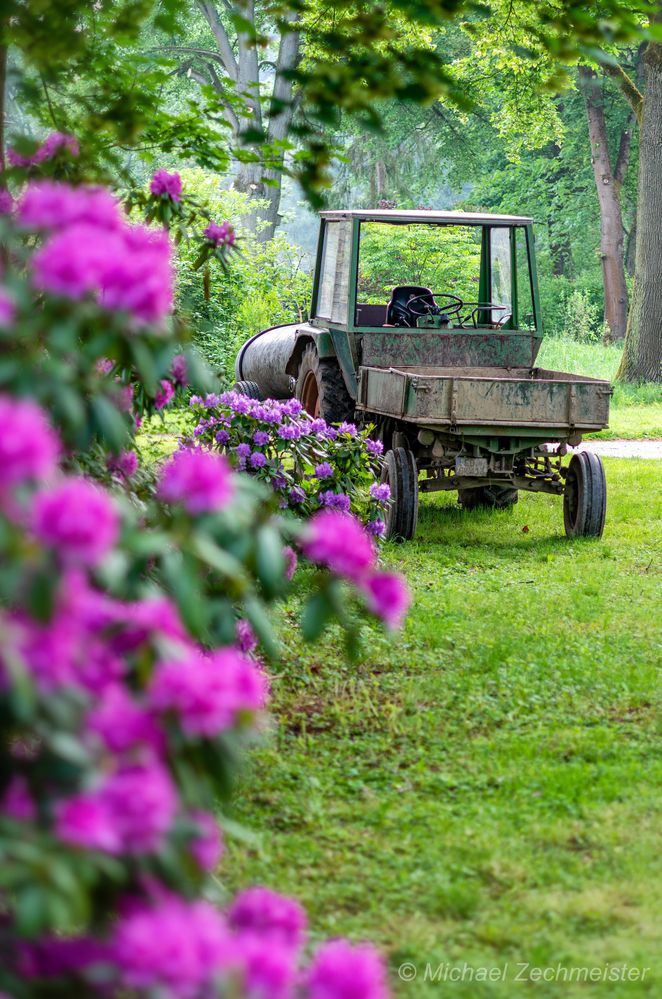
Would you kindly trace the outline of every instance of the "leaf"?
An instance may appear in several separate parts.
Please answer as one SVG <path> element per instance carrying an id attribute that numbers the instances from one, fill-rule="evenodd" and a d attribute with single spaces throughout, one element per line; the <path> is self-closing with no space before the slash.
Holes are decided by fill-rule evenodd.
<path id="1" fill-rule="evenodd" d="M 129 442 L 129 433 L 127 425 L 122 415 L 108 398 L 100 395 L 93 398 L 91 402 L 91 407 L 95 423 L 100 435 L 114 452 L 118 452 Z"/>
<path id="2" fill-rule="evenodd" d="M 281 539 L 278 533 L 273 527 L 263 526 L 258 530 L 256 538 L 256 568 L 258 577 L 264 588 L 265 592 L 268 596 L 275 596 L 283 590 L 286 582 L 285 573 L 285 561 L 283 556 Z"/>
<path id="3" fill-rule="evenodd" d="M 304 607 L 301 624 L 303 638 L 307 641 L 316 641 L 321 635 L 334 613 L 332 604 L 326 591 L 322 590 L 310 596 Z"/>

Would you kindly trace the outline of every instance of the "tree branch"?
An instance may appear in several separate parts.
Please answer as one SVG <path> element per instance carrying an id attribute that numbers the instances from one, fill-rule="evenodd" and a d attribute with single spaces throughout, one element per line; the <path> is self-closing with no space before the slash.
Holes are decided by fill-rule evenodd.
<path id="1" fill-rule="evenodd" d="M 605 73 L 613 79 L 624 97 L 632 109 L 638 123 L 640 123 L 641 119 L 643 104 L 643 97 L 635 83 L 631 78 L 619 64 L 603 63 L 601 65 Z"/>
<path id="2" fill-rule="evenodd" d="M 239 75 L 237 62 L 227 33 L 214 3 L 209 0 L 197 0 L 198 6 L 205 17 L 214 36 L 224 66 L 228 74 L 236 82 Z"/>

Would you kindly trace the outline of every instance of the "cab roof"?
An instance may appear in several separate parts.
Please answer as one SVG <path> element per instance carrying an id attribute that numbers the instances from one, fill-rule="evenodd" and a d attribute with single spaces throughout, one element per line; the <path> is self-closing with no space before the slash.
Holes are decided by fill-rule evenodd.
<path id="1" fill-rule="evenodd" d="M 455 211 L 419 210 L 351 209 L 349 210 L 330 210 L 320 212 L 321 217 L 327 220 L 336 220 L 357 218 L 363 221 L 371 221 L 395 224 L 420 223 L 436 224 L 499 225 L 511 226 L 532 224 L 533 219 L 529 217 Z"/>

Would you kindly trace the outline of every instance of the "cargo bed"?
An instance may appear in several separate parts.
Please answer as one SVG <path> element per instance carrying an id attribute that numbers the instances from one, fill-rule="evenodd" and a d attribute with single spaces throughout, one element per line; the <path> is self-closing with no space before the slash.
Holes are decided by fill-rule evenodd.
<path id="1" fill-rule="evenodd" d="M 612 392 L 609 382 L 540 368 L 448 367 L 399 366 L 386 368 L 366 366 L 359 368 L 357 409 L 431 427 L 491 427 L 548 429 L 586 432 L 604 429 L 608 425 L 609 399 Z"/>

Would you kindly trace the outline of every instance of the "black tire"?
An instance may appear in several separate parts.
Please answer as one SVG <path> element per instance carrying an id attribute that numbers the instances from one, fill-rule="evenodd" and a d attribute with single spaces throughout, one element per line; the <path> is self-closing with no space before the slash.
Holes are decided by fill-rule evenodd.
<path id="1" fill-rule="evenodd" d="M 401 541 L 412 540 L 416 534 L 418 514 L 418 473 L 413 452 L 401 447 L 386 452 L 382 469 L 381 480 L 390 486 L 391 496 L 385 515 L 386 531 L 385 538 Z"/>
<path id="2" fill-rule="evenodd" d="M 235 383 L 233 387 L 234 391 L 238 393 L 262 402 L 263 396 L 257 383 L 253 381 L 242 380 Z"/>
<path id="3" fill-rule="evenodd" d="M 604 467 L 600 458 L 591 452 L 586 451 L 573 455 L 569 464 L 565 481 L 564 498 L 563 503 L 565 532 L 568 537 L 601 537 L 604 529 L 606 510 L 607 489 Z"/>
<path id="4" fill-rule="evenodd" d="M 347 390 L 340 367 L 335 359 L 320 359 L 316 347 L 310 343 L 304 350 L 299 366 L 295 392 L 296 398 L 301 401 L 306 411 L 313 417 L 320 416 L 329 423 L 339 423 L 353 420 L 355 408 L 354 402 Z"/>
<path id="5" fill-rule="evenodd" d="M 518 502 L 518 492 L 515 488 L 504 485 L 490 485 L 469 489 L 458 489 L 458 500 L 465 510 L 472 510 L 480 508 L 496 510 L 510 509 Z"/>

